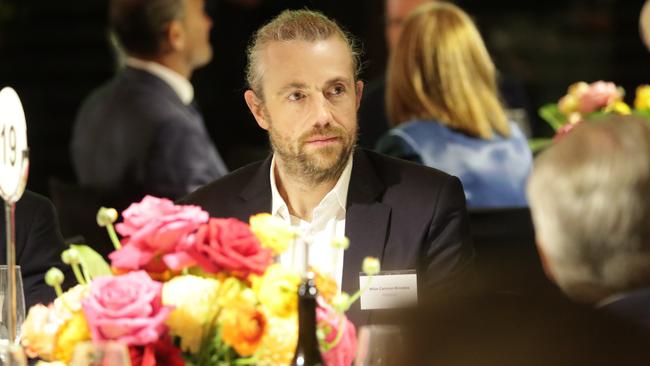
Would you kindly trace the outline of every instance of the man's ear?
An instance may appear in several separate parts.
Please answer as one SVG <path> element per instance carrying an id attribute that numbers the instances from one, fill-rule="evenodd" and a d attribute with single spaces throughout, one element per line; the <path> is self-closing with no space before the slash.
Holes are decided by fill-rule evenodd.
<path id="1" fill-rule="evenodd" d="M 257 122 L 260 127 L 266 130 L 269 128 L 269 123 L 264 112 L 264 107 L 262 101 L 258 97 L 255 92 L 251 90 L 247 90 L 244 94 L 244 97 L 247 105 Z"/>
<path id="2" fill-rule="evenodd" d="M 363 81 L 360 80 L 356 82 L 356 107 L 357 111 L 359 109 L 362 97 L 364 84 Z"/>
<path id="3" fill-rule="evenodd" d="M 540 239 L 536 237 L 536 244 L 539 257 L 539 258 L 541 262 L 542 268 L 547 278 L 554 283 L 557 283 L 550 264 L 548 259 L 544 251 L 543 245 L 540 243 Z"/>
<path id="4" fill-rule="evenodd" d="M 171 50 L 176 51 L 183 50 L 185 47 L 186 39 L 186 35 L 185 30 L 183 26 L 179 20 L 172 20 L 166 30 L 166 39 L 169 46 Z"/>

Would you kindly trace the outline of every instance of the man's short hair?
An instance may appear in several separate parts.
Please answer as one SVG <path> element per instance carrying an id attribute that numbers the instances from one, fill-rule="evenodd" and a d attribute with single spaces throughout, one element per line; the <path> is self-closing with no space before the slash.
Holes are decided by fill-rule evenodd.
<path id="1" fill-rule="evenodd" d="M 262 50 L 272 41 L 291 41 L 296 40 L 312 42 L 328 39 L 333 36 L 338 36 L 348 45 L 353 62 L 353 72 L 356 81 L 360 71 L 360 52 L 356 42 L 352 36 L 341 28 L 338 24 L 321 13 L 308 10 L 285 10 L 261 28 L 254 34 L 247 51 L 248 62 L 246 70 L 246 76 L 249 87 L 262 99 L 262 79 L 264 72 L 263 66 L 260 59 Z"/>
<path id="2" fill-rule="evenodd" d="M 170 22 L 183 16 L 185 0 L 110 0 L 109 23 L 121 44 L 129 55 L 144 57 L 155 57 L 161 53 L 166 31 Z"/>
<path id="3" fill-rule="evenodd" d="M 597 301 L 602 297 L 650 285 L 650 122 L 633 117 L 609 116 L 603 120 L 583 123 L 538 157 L 529 182 L 528 193 L 538 239 L 538 244 L 554 279 L 567 294 L 578 300 L 590 302 Z"/>

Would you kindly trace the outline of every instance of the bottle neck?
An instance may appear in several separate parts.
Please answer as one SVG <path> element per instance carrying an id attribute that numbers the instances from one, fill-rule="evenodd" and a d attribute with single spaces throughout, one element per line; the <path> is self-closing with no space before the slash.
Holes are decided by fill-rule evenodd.
<path id="1" fill-rule="evenodd" d="M 319 348 L 317 336 L 317 317 L 316 315 L 317 303 L 316 299 L 317 295 L 317 291 L 312 275 L 304 280 L 299 289 L 298 296 L 299 333 L 297 346 L 292 365 L 307 366 L 323 366 L 324 364 Z"/>
<path id="2" fill-rule="evenodd" d="M 316 301 L 315 297 L 309 296 L 300 296 L 298 302 L 299 324 L 299 343 L 307 342 L 311 344 L 317 344 L 317 340 L 316 333 L 317 329 L 316 306 Z"/>

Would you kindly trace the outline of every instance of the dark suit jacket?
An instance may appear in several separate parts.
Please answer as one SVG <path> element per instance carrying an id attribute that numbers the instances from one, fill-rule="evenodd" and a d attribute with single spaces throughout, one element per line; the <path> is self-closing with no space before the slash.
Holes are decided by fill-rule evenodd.
<path id="1" fill-rule="evenodd" d="M 73 278 L 69 273 L 69 269 L 64 266 L 60 259 L 61 252 L 66 249 L 59 229 L 58 220 L 53 205 L 47 198 L 29 191 L 25 191 L 22 197 L 16 204 L 15 216 L 16 224 L 16 264 L 20 265 L 26 302 L 26 310 L 32 305 L 39 303 L 47 304 L 56 297 L 54 290 L 44 282 L 45 273 L 52 267 L 56 266 L 63 270 L 66 275 L 66 282 L 70 282 Z M 0 224 L 2 236 L 0 240 L 1 245 L 0 254 L 0 263 L 6 264 L 6 232 L 4 212 Z"/>
<path id="2" fill-rule="evenodd" d="M 467 267 L 473 256 L 464 195 L 459 179 L 442 172 L 361 149 L 357 149 L 354 155 L 353 165 L 348 193 L 345 232 L 351 243 L 344 255 L 343 290 L 349 293 L 355 293 L 359 287 L 359 274 L 365 256 L 375 256 L 381 260 L 382 270 L 418 269 L 418 288 L 421 295 L 430 289 L 438 287 Z M 253 213 L 270 212 L 272 203 L 269 173 L 271 157 L 262 162 L 254 163 L 200 189 L 183 199 L 182 203 L 200 205 L 214 217 L 233 217 L 247 221 Z M 369 312 L 362 312 L 357 301 L 347 314 L 358 326 L 369 321 Z"/>
<path id="3" fill-rule="evenodd" d="M 81 185 L 104 191 L 108 194 L 115 193 L 120 199 L 130 201 L 138 200 L 145 194 L 174 198 L 180 197 L 226 173 L 226 169 L 207 133 L 200 113 L 193 107 L 184 105 L 178 96 L 168 84 L 149 72 L 128 67 L 113 79 L 93 93 L 83 104 L 76 119 L 71 146 L 72 159 L 77 176 Z"/>
<path id="4" fill-rule="evenodd" d="M 617 299 L 602 306 L 600 309 L 630 323 L 638 326 L 649 332 L 650 332 L 650 287 L 632 291 L 619 295 Z"/>

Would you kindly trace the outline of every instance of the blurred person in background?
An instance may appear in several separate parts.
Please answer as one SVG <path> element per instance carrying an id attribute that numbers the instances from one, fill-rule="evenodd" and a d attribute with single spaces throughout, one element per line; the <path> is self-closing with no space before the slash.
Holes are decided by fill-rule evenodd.
<path id="1" fill-rule="evenodd" d="M 379 138 L 391 127 L 387 116 L 385 99 L 386 89 L 386 78 L 384 74 L 366 83 L 362 101 L 359 111 L 359 132 L 358 145 L 368 149 L 374 149 Z M 514 74 L 499 73 L 497 82 L 501 96 L 506 106 L 505 112 L 520 126 L 525 134 L 529 134 L 531 121 L 528 98 L 522 84 Z M 399 37 L 404 27 L 404 24 L 410 13 L 422 4 L 442 0 L 385 0 L 385 13 L 384 26 L 387 51 L 390 56 L 397 47 Z M 464 3 L 459 0 L 453 2 L 457 4 Z"/>
<path id="2" fill-rule="evenodd" d="M 508 120 L 498 94 L 495 68 L 477 29 L 467 14 L 453 4 L 436 2 L 422 5 L 407 20 L 389 64 L 386 96 L 389 120 L 394 127 L 377 143 L 377 151 L 439 169 L 461 179 L 469 208 L 526 207 L 525 185 L 532 165 L 532 157 L 525 136 L 515 123 Z"/>
<path id="3" fill-rule="evenodd" d="M 540 255 L 548 276 L 572 299 L 589 304 L 650 330 L 650 224 L 650 140 L 650 126 L 647 121 L 633 117 L 609 116 L 601 121 L 582 123 L 537 158 L 529 183 L 528 192 Z"/>
<path id="4" fill-rule="evenodd" d="M 227 169 L 206 130 L 202 116 L 194 102 L 194 90 L 189 80 L 194 70 L 209 63 L 213 54 L 208 35 L 213 22 L 204 11 L 205 0 L 111 0 L 109 10 L 110 26 L 126 56 L 126 67 L 111 80 L 92 93 L 81 106 L 75 122 L 71 150 L 75 170 L 81 186 L 97 189 L 104 194 L 117 196 L 119 201 L 130 202 L 148 194 L 176 199 L 227 173 Z"/>
<path id="5" fill-rule="evenodd" d="M 359 132 L 358 145 L 363 148 L 374 149 L 378 140 L 389 128 L 385 107 L 385 98 L 386 80 L 384 74 L 382 76 L 369 82 L 365 88 L 363 97 L 359 112 Z M 403 27 L 404 22 L 410 13 L 420 5 L 426 2 L 430 2 L 435 0 L 385 0 L 385 20 L 384 27 L 387 50 L 389 54 L 394 50 Z"/>

